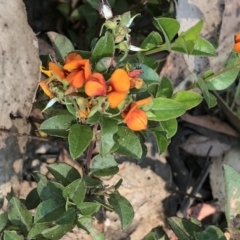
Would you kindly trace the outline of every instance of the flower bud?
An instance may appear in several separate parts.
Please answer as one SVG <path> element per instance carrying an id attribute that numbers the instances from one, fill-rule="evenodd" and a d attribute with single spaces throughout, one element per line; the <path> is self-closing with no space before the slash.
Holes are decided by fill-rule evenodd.
<path id="1" fill-rule="evenodd" d="M 235 42 L 234 47 L 233 47 L 236 52 L 240 53 L 240 31 L 235 37 Z"/>
<path id="2" fill-rule="evenodd" d="M 106 20 L 105 22 L 105 26 L 108 28 L 113 30 L 117 28 L 117 23 L 113 21 L 110 20 Z"/>
<path id="3" fill-rule="evenodd" d="M 107 20 L 113 17 L 112 11 L 110 6 L 107 0 L 100 0 L 103 1 L 99 3 L 99 7 L 98 9 L 101 16 Z"/>
<path id="4" fill-rule="evenodd" d="M 131 111 L 132 110 L 130 110 L 126 117 L 125 116 L 124 121 L 128 127 L 129 128 L 134 131 L 138 131 L 145 130 L 147 126 L 148 122 L 147 116 L 145 112 L 140 109 L 136 108 Z"/>

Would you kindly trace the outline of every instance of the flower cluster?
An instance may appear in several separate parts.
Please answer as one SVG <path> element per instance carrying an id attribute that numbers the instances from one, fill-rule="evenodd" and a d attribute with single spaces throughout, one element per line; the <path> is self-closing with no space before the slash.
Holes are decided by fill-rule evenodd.
<path id="1" fill-rule="evenodd" d="M 138 76 L 142 73 L 141 70 L 134 70 L 130 71 L 128 66 L 126 69 L 122 68 L 117 68 L 113 70 L 107 80 L 102 73 L 92 71 L 91 64 L 89 59 L 83 59 L 78 53 L 69 53 L 66 58 L 63 66 L 53 62 L 49 62 L 49 70 L 42 70 L 42 72 L 49 77 L 38 84 L 49 98 L 55 98 L 60 102 L 64 102 L 64 97 L 69 96 L 69 93 L 74 93 L 73 98 L 75 99 L 77 108 L 76 111 L 80 120 L 83 120 L 93 115 L 96 111 L 96 106 L 98 106 L 97 110 L 104 114 L 108 108 L 118 110 L 123 122 L 133 131 L 138 131 L 146 129 L 148 121 L 146 112 L 141 109 L 144 106 L 150 104 L 152 98 L 148 98 L 138 101 L 132 101 L 134 96 L 130 93 L 130 89 L 134 88 L 139 89 L 143 86 L 143 80 Z M 99 104 L 99 102 L 105 100 L 104 104 Z M 58 84 L 62 82 L 62 86 Z"/>

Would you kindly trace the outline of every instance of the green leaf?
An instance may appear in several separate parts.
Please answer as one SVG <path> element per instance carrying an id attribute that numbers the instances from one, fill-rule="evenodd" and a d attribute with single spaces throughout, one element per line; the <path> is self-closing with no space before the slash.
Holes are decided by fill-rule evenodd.
<path id="1" fill-rule="evenodd" d="M 159 89 L 157 94 L 156 97 L 162 97 L 171 98 L 171 97 L 173 93 L 173 87 L 171 82 L 170 79 L 164 76 L 161 80 L 160 83 L 159 88 L 157 89 Z"/>
<path id="2" fill-rule="evenodd" d="M 237 224 L 236 218 L 237 219 L 239 219 L 240 205 L 240 191 L 239 187 L 240 181 L 240 177 L 239 173 L 230 166 L 224 164 L 224 174 L 226 193 L 226 200 L 225 209 L 226 219 L 228 223 L 228 227 L 231 227 L 236 228 L 235 224 Z"/>
<path id="3" fill-rule="evenodd" d="M 67 224 L 57 225 L 47 229 L 45 229 L 42 231 L 42 235 L 47 239 L 55 240 L 58 239 L 62 239 L 60 238 L 64 236 L 64 235 L 72 230 L 75 224 L 73 223 L 71 223 Z"/>
<path id="4" fill-rule="evenodd" d="M 183 32 L 179 35 L 182 37 L 184 37 L 185 41 L 190 41 L 194 40 L 193 41 L 197 39 L 202 29 L 204 21 L 202 20 L 200 20 L 200 21 L 190 28 L 185 32 Z"/>
<path id="5" fill-rule="evenodd" d="M 176 134 L 178 126 L 178 123 L 176 119 L 172 119 L 165 121 L 161 121 L 160 123 L 162 128 L 166 131 L 166 137 L 169 138 L 173 137 Z"/>
<path id="6" fill-rule="evenodd" d="M 180 91 L 176 93 L 172 96 L 173 101 L 174 99 L 175 101 L 183 104 L 187 110 L 188 110 L 200 104 L 202 100 L 203 99 L 201 95 L 195 92 L 189 91 Z"/>
<path id="7" fill-rule="evenodd" d="M 144 79 L 144 81 L 146 84 L 150 84 L 156 82 L 160 81 L 159 80 L 159 75 L 156 73 L 157 72 L 146 65 L 145 64 L 141 64 L 141 68 L 143 72 L 139 77 L 140 78 Z"/>
<path id="8" fill-rule="evenodd" d="M 40 198 L 38 193 L 37 188 L 35 188 L 31 190 L 27 196 L 25 202 L 25 204 L 28 210 L 30 210 L 36 208 L 40 203 Z"/>
<path id="9" fill-rule="evenodd" d="M 169 42 L 177 35 L 180 28 L 180 24 L 176 19 L 170 18 L 166 18 L 160 17 L 162 18 L 154 18 L 154 24 L 157 29 L 163 32 L 165 39 L 165 41 L 169 41 Z"/>
<path id="10" fill-rule="evenodd" d="M 213 48 L 212 44 L 205 39 L 200 37 L 199 36 L 195 42 L 194 48 L 192 52 L 191 51 L 191 55 L 198 56 L 214 56 L 216 55 L 216 51 L 214 47 Z"/>
<path id="11" fill-rule="evenodd" d="M 43 181 L 41 180 L 38 182 L 37 189 L 38 194 L 42 201 L 50 199 L 56 199 L 56 200 L 60 199 L 64 200 L 62 196 L 62 192 L 64 188 L 64 186 L 57 182 L 51 181 Z"/>
<path id="12" fill-rule="evenodd" d="M 50 39 L 52 43 L 57 56 L 57 57 L 61 63 L 64 63 L 64 61 L 68 53 L 73 51 L 74 49 L 74 47 L 69 39 L 63 35 L 61 35 L 55 32 L 47 32 L 47 34 Z"/>
<path id="13" fill-rule="evenodd" d="M 79 218 L 78 217 L 78 221 L 77 223 L 78 227 L 83 229 L 89 233 L 94 240 L 105 240 L 105 238 L 103 234 L 101 233 L 96 233 L 93 227 L 92 222 L 92 217 L 90 216 L 84 216 Z"/>
<path id="14" fill-rule="evenodd" d="M 155 233 L 150 232 L 144 239 L 145 240 L 157 240 L 154 234 Z"/>
<path id="15" fill-rule="evenodd" d="M 78 54 L 84 59 L 90 59 L 92 54 L 90 51 L 79 50 L 75 50 L 70 53 L 72 53 L 73 52 Z"/>
<path id="16" fill-rule="evenodd" d="M 152 113 L 156 116 L 154 117 L 149 117 L 149 120 L 158 121 L 165 121 L 171 119 L 176 118 L 182 115 L 186 112 L 186 108 L 183 104 L 170 99 L 162 98 L 156 98 L 152 100 L 153 104 L 152 105 Z"/>
<path id="17" fill-rule="evenodd" d="M 1 214 L 0 217 L 0 233 L 4 230 L 7 225 L 8 221 L 8 213 L 5 212 Z"/>
<path id="18" fill-rule="evenodd" d="M 117 133 L 119 137 L 118 142 L 119 146 L 115 153 L 118 153 L 127 156 L 139 159 L 142 157 L 142 149 L 140 141 L 136 134 L 128 128 L 123 126 L 119 126 L 118 131 Z"/>
<path id="19" fill-rule="evenodd" d="M 214 226 L 208 226 L 204 231 L 200 232 L 194 234 L 196 240 L 226 240 L 226 238 L 223 233 L 220 229 Z"/>
<path id="20" fill-rule="evenodd" d="M 83 176 L 85 177 L 83 177 L 85 185 L 89 188 L 94 188 L 98 187 L 102 185 L 102 183 L 99 179 L 95 178 L 85 175 Z"/>
<path id="21" fill-rule="evenodd" d="M 8 218 L 13 225 L 20 228 L 21 231 L 26 235 L 31 228 L 32 224 L 32 216 L 23 203 L 16 197 L 12 197 L 10 201 L 9 200 L 9 205 Z"/>
<path id="22" fill-rule="evenodd" d="M 145 49 L 151 50 L 152 49 L 157 47 L 163 43 L 161 35 L 157 32 L 156 31 L 152 31 L 144 40 L 141 45 L 140 48 Z"/>
<path id="23" fill-rule="evenodd" d="M 199 37 L 196 41 L 186 41 L 182 38 L 178 38 L 172 45 L 172 50 L 178 52 L 186 54 L 200 57 L 215 56 L 216 54 L 215 48 L 207 41 L 206 40 Z"/>
<path id="24" fill-rule="evenodd" d="M 217 105 L 217 101 L 215 96 L 208 91 L 208 88 L 206 82 L 201 78 L 199 78 L 197 82 L 198 87 L 201 89 L 203 96 L 205 100 L 206 101 L 209 108 L 213 107 Z"/>
<path id="25" fill-rule="evenodd" d="M 41 125 L 39 129 L 39 130 L 44 132 L 47 134 L 54 136 L 66 138 L 68 135 L 68 131 L 67 131 L 70 127 L 72 123 L 72 122 L 76 121 L 76 118 L 72 115 L 68 114 L 70 115 L 60 115 L 54 116 L 44 121 Z"/>
<path id="26" fill-rule="evenodd" d="M 109 69 L 111 66 L 114 60 L 113 61 L 113 57 L 105 57 L 101 59 L 96 63 L 95 70 L 95 71 L 99 72 L 103 72 Z"/>
<path id="27" fill-rule="evenodd" d="M 170 142 L 167 138 L 166 139 L 165 133 L 157 131 L 153 132 L 152 131 L 153 136 L 154 136 L 158 146 L 158 149 L 159 153 L 162 153 L 166 151 L 168 146 Z"/>
<path id="28" fill-rule="evenodd" d="M 72 12 L 71 17 L 76 20 L 81 20 L 83 17 L 86 20 L 89 28 L 93 28 L 96 24 L 99 18 L 98 16 L 99 16 L 97 12 L 91 5 L 87 4 L 82 4 Z"/>
<path id="29" fill-rule="evenodd" d="M 48 181 L 47 180 L 46 176 L 40 173 L 36 172 L 35 172 L 32 174 L 36 182 L 39 182 L 40 180 L 44 181 Z"/>
<path id="30" fill-rule="evenodd" d="M 99 203 L 93 202 L 83 202 L 79 204 L 78 203 L 77 208 L 81 211 L 79 212 L 83 215 L 88 215 L 90 216 L 99 211 L 101 205 Z"/>
<path id="31" fill-rule="evenodd" d="M 145 57 L 144 55 L 144 58 L 142 62 L 144 64 L 152 69 L 157 70 L 157 69 L 159 65 L 158 61 L 150 57 Z"/>
<path id="32" fill-rule="evenodd" d="M 77 205 L 83 202 L 85 197 L 86 192 L 86 188 L 82 179 L 77 179 L 65 187 L 63 191 L 63 196 L 65 199 L 70 198 L 73 202 L 73 203 Z"/>
<path id="33" fill-rule="evenodd" d="M 152 230 L 144 239 L 145 240 L 169 240 L 168 236 L 167 235 L 163 229 L 162 227 L 157 227 L 153 229 Z"/>
<path id="34" fill-rule="evenodd" d="M 63 215 L 65 211 L 65 201 L 58 201 L 55 199 L 48 199 L 48 200 L 41 202 L 37 207 L 34 219 L 34 223 L 38 223 L 45 222 L 55 221 Z"/>
<path id="35" fill-rule="evenodd" d="M 171 50 L 174 51 L 186 54 L 191 55 L 194 49 L 195 44 L 196 40 L 195 41 L 191 40 L 192 41 L 187 41 L 182 37 L 180 37 L 176 39 L 174 43 L 172 43 Z"/>
<path id="36" fill-rule="evenodd" d="M 77 111 L 75 107 L 74 106 L 72 101 L 74 101 L 69 97 L 65 97 L 64 100 L 66 104 L 67 109 L 69 112 L 71 114 L 76 117 L 77 115 Z"/>
<path id="37" fill-rule="evenodd" d="M 56 219 L 56 224 L 61 225 L 73 223 L 75 222 L 77 215 L 76 208 L 72 207 L 69 207 L 67 211 L 57 220 Z"/>
<path id="38" fill-rule="evenodd" d="M 203 229 L 201 227 L 197 225 L 186 219 L 177 217 L 171 217 L 167 219 L 167 221 L 174 232 L 179 239 L 180 240 L 194 240 L 194 234 L 195 232 L 199 232 Z"/>
<path id="39" fill-rule="evenodd" d="M 47 167 L 48 169 L 51 173 L 56 179 L 58 181 L 64 185 L 65 186 L 69 184 L 75 180 L 81 178 L 81 176 L 79 172 L 73 167 L 65 163 L 55 163 L 51 164 Z"/>
<path id="40" fill-rule="evenodd" d="M 100 150 L 100 154 L 103 156 L 109 153 L 113 147 L 115 143 L 115 142 L 113 138 L 114 134 L 117 132 L 118 128 L 118 121 L 114 119 L 102 116 L 101 121 L 100 119 L 101 132 Z"/>
<path id="41" fill-rule="evenodd" d="M 82 154 L 86 149 L 91 141 L 93 137 L 93 133 L 91 128 L 90 127 L 86 125 L 75 124 L 71 126 L 68 137 L 69 146 L 70 154 L 73 159 L 75 159 L 81 156 Z"/>
<path id="42" fill-rule="evenodd" d="M 94 124 L 99 122 L 101 117 L 101 113 L 97 111 L 97 112 L 93 114 L 93 115 L 86 119 L 88 120 L 86 122 L 89 124 Z"/>
<path id="43" fill-rule="evenodd" d="M 25 239 L 21 236 L 19 236 L 19 235 L 17 232 L 13 231 L 5 230 L 4 232 L 4 236 L 3 239 L 6 240 L 23 240 Z"/>
<path id="44" fill-rule="evenodd" d="M 92 62 L 96 62 L 105 57 L 113 57 L 115 48 L 114 41 L 114 39 L 111 33 L 107 31 L 104 36 L 99 39 L 93 50 L 91 60 Z"/>
<path id="45" fill-rule="evenodd" d="M 109 199 L 108 199 L 110 204 L 111 204 L 116 212 L 119 216 L 122 224 L 122 228 L 124 229 L 128 227 L 132 222 L 134 217 L 134 211 L 132 206 L 128 200 L 117 192 L 116 193 L 110 194 Z"/>
<path id="46" fill-rule="evenodd" d="M 93 199 L 93 201 L 94 201 L 98 203 L 102 206 L 108 210 L 113 211 L 114 211 L 113 207 L 108 204 L 103 200 L 101 198 L 97 196 L 96 195 Z"/>
<path id="47" fill-rule="evenodd" d="M 47 222 L 43 223 L 35 223 L 29 232 L 27 236 L 27 239 L 41 239 L 43 238 L 41 234 L 44 229 L 47 229 L 51 227 L 52 225 L 52 223 L 50 222 L 45 223 Z"/>
<path id="48" fill-rule="evenodd" d="M 99 4 L 99 0 L 87 0 L 87 1 L 94 9 L 98 10 Z"/>
<path id="49" fill-rule="evenodd" d="M 209 90 L 224 90 L 228 88 L 236 79 L 239 73 L 239 68 L 237 67 L 233 68 L 226 68 L 222 70 L 213 76 L 208 78 L 205 80 L 207 84 Z"/>
<path id="50" fill-rule="evenodd" d="M 190 216 L 189 220 L 193 223 L 201 227 L 202 225 L 201 221 L 196 218 L 192 216 Z"/>
<path id="51" fill-rule="evenodd" d="M 119 169 L 118 170 L 118 165 L 113 156 L 109 154 L 109 155 L 102 156 L 100 155 L 96 155 L 91 161 L 90 166 L 90 172 L 97 176 L 106 176 L 113 175 L 117 173 Z"/>

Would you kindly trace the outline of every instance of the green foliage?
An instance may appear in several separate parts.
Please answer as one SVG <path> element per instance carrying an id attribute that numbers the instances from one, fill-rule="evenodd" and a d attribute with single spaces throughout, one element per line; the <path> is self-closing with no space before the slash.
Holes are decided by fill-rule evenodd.
<path id="1" fill-rule="evenodd" d="M 75 224 L 91 233 L 94 239 L 104 239 L 104 235 L 95 233 L 92 226 L 92 216 L 99 211 L 101 206 L 105 206 L 109 209 L 114 210 L 119 214 L 123 227 L 127 227 L 131 222 L 134 215 L 132 207 L 128 201 L 117 192 L 117 188 L 120 186 L 122 181 L 120 181 L 112 188 L 104 189 L 100 180 L 95 177 L 86 176 L 82 179 L 76 169 L 64 163 L 54 163 L 48 167 L 51 172 L 56 178 L 52 180 L 47 179 L 44 175 L 38 174 L 34 174 L 38 182 L 37 187 L 30 192 L 25 203 L 32 209 L 34 206 L 33 201 L 38 200 L 40 204 L 37 204 L 35 213 L 33 217 L 22 202 L 12 194 L 10 198 L 8 212 L 4 213 L 0 216 L 0 231 L 4 231 L 4 239 L 16 239 L 16 232 L 12 231 L 7 231 L 4 229 L 14 226 L 14 229 L 21 232 L 27 239 L 60 239 L 63 235 L 72 230 Z M 93 174 L 96 175 L 102 171 L 103 174 L 98 174 L 104 177 L 109 170 L 113 166 L 118 170 L 117 164 L 111 155 L 103 158 L 99 154 L 99 158 L 95 157 L 96 161 L 93 160 Z M 106 204 L 99 199 L 99 196 L 107 196 L 109 197 L 109 204 Z M 88 201 L 91 199 L 96 199 L 93 201 Z M 104 161 L 102 163 L 100 157 Z"/>
<path id="2" fill-rule="evenodd" d="M 229 58 L 226 65 L 225 66 L 222 70 L 215 74 L 212 71 L 212 74 L 205 77 L 204 78 L 204 79 L 207 84 L 209 90 L 223 90 L 227 88 L 234 82 L 237 77 L 239 73 L 239 58 L 237 54 L 233 53 L 232 53 Z"/>
<path id="3" fill-rule="evenodd" d="M 117 142 L 118 147 L 115 152 L 116 152 L 123 155 L 139 159 L 142 157 L 142 149 L 140 141 L 136 134 L 127 128 L 122 126 L 121 125 L 118 129 L 117 133 L 118 137 Z"/>
<path id="4" fill-rule="evenodd" d="M 96 62 L 105 57 L 113 57 L 114 55 L 114 40 L 112 34 L 108 32 L 106 32 L 105 36 L 104 36 L 99 39 L 92 52 L 91 60 L 94 62 Z"/>
<path id="5" fill-rule="evenodd" d="M 106 176 L 113 175 L 117 173 L 119 169 L 118 170 L 118 165 L 113 156 L 111 155 L 104 155 L 106 156 L 97 155 L 91 160 L 90 169 L 91 173 L 96 176 Z"/>
<path id="6" fill-rule="evenodd" d="M 68 198 L 73 201 L 74 204 L 77 205 L 83 202 L 85 197 L 86 191 L 83 179 L 77 179 L 65 187 L 62 193 L 62 194 L 65 199 L 69 199 Z"/>
<path id="7" fill-rule="evenodd" d="M 168 18 L 155 18 L 153 23 L 157 29 L 163 33 L 165 39 L 165 43 L 167 46 L 167 50 L 169 50 L 170 52 L 171 48 L 170 43 L 172 39 L 176 36 L 180 28 L 180 25 L 178 21 L 174 19 Z"/>
<path id="8" fill-rule="evenodd" d="M 64 185 L 65 186 L 66 186 L 75 180 L 76 180 L 81 177 L 78 171 L 73 167 L 65 163 L 56 163 L 48 166 L 48 169 L 51 173 L 56 179 L 58 181 Z"/>
<path id="9" fill-rule="evenodd" d="M 157 47 L 163 43 L 161 35 L 158 32 L 154 31 L 150 33 L 144 40 L 141 45 L 141 48 L 145 49 L 150 50 Z"/>
<path id="10" fill-rule="evenodd" d="M 52 32 L 48 32 L 48 36 L 50 39 L 52 43 L 57 56 L 57 57 L 61 63 L 63 63 L 65 58 L 70 51 L 71 53 L 74 49 L 73 45 L 70 40 L 66 37 L 62 35 Z"/>
<path id="11" fill-rule="evenodd" d="M 14 197 L 10 199 L 9 204 L 8 219 L 11 223 L 13 226 L 17 227 L 21 230 L 24 235 L 26 235 L 31 228 L 32 224 L 32 217 L 30 213 L 27 209 L 25 205 L 16 197 Z"/>
<path id="12" fill-rule="evenodd" d="M 50 118 L 43 122 L 40 127 L 39 130 L 44 132 L 50 135 L 60 137 L 66 138 L 68 135 L 68 131 L 71 125 L 71 123 L 75 121 L 75 117 L 71 115 L 58 115 Z"/>
<path id="13" fill-rule="evenodd" d="M 153 104 L 151 109 L 153 114 L 152 117 L 150 115 L 149 119 L 155 121 L 164 121 L 179 117 L 179 116 L 183 115 L 186 111 L 187 110 L 184 104 L 181 103 L 174 100 L 160 97 L 158 98 L 153 99 Z"/>
<path id="14" fill-rule="evenodd" d="M 93 137 L 93 134 L 91 128 L 85 125 L 84 125 L 75 124 L 70 127 L 68 138 L 69 146 L 70 153 L 73 159 L 75 159 L 81 156 L 81 155 L 88 146 Z"/>
<path id="15" fill-rule="evenodd" d="M 132 207 L 130 203 L 126 198 L 122 196 L 117 192 L 116 193 L 110 194 L 109 199 L 108 199 L 110 204 L 112 205 L 119 216 L 122 224 L 123 229 L 127 228 L 131 223 L 134 217 L 134 212 Z"/>
<path id="16" fill-rule="evenodd" d="M 185 106 L 186 110 L 188 110 L 200 104 L 202 100 L 202 96 L 199 94 L 194 92 L 186 91 L 180 91 L 176 93 L 172 96 L 172 99 L 178 102 L 183 104 Z"/>
<path id="17" fill-rule="evenodd" d="M 240 204 L 240 199 L 239 194 L 240 196 L 239 188 L 240 178 L 239 173 L 230 166 L 224 164 L 225 188 L 226 186 L 226 208 L 225 206 L 226 213 L 226 217 L 228 224 L 229 228 L 237 228 L 236 223 L 237 225 L 237 221 L 235 221 L 239 218 Z"/>
<path id="18" fill-rule="evenodd" d="M 117 120 L 110 118 L 105 117 L 103 116 L 100 121 L 101 131 L 101 137 L 100 154 L 103 156 L 109 153 L 113 147 L 115 143 L 114 140 L 114 136 L 117 131 L 118 131 L 118 127 Z"/>

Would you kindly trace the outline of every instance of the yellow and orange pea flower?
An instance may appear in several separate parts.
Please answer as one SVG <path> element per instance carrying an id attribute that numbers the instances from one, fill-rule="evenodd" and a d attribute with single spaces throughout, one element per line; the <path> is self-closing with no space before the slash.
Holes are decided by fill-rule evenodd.
<path id="1" fill-rule="evenodd" d="M 102 96 L 106 95 L 107 89 L 107 85 L 103 75 L 100 73 L 94 73 L 90 75 L 86 81 L 85 86 L 85 93 L 90 97 L 98 96 Z"/>
<path id="2" fill-rule="evenodd" d="M 122 113 L 122 118 L 123 116 L 124 121 L 128 127 L 130 129 L 134 131 L 139 131 L 144 130 L 147 128 L 148 120 L 146 112 L 142 111 L 144 110 L 138 109 L 144 105 L 149 105 L 150 101 L 151 101 L 151 97 L 149 97 L 132 103 L 131 104 L 127 109 L 127 110 Z"/>
<path id="3" fill-rule="evenodd" d="M 238 35 L 235 36 L 235 42 L 234 47 L 233 47 L 236 52 L 240 53 L 240 32 L 236 34 Z"/>
<path id="4" fill-rule="evenodd" d="M 51 90 L 48 83 L 50 76 L 51 77 L 55 75 L 59 80 L 63 80 L 65 77 L 66 76 L 64 71 L 55 63 L 51 62 L 49 62 L 49 70 L 43 70 L 41 67 L 41 72 L 42 72 L 48 76 L 49 78 L 48 78 L 44 80 L 39 82 L 39 85 L 47 96 L 50 98 L 53 98 L 54 96 L 54 95 Z"/>
<path id="5" fill-rule="evenodd" d="M 71 53 L 67 55 L 63 69 L 69 73 L 66 78 L 66 79 L 72 87 L 77 88 L 81 88 L 84 84 L 88 78 L 91 74 L 91 68 L 89 59 L 82 59 L 82 58 L 79 54 L 75 53 Z"/>
<path id="6" fill-rule="evenodd" d="M 138 78 L 130 77 L 128 72 L 123 69 L 116 69 L 111 76 L 109 82 L 108 80 L 107 84 L 102 74 L 98 73 L 94 73 L 90 75 L 88 79 L 86 81 L 85 88 L 85 92 L 88 96 L 92 97 L 97 96 L 102 96 L 107 95 L 108 101 L 111 108 L 116 108 L 121 102 L 125 100 L 128 94 L 129 90 L 129 89 L 134 87 L 138 89 L 140 89 L 142 85 L 143 81 L 142 79 Z"/>
<path id="7" fill-rule="evenodd" d="M 116 108 L 121 102 L 125 100 L 128 94 L 130 87 L 130 80 L 131 78 L 129 77 L 127 72 L 123 69 L 116 69 L 111 76 L 108 87 L 107 92 L 107 96 L 109 104 L 111 108 Z"/>
<path id="8" fill-rule="evenodd" d="M 94 73 L 90 75 L 88 79 L 86 81 L 85 88 L 85 92 L 88 96 L 92 97 L 97 96 L 102 96 L 106 95 L 110 106 L 111 108 L 115 108 L 127 97 L 130 87 L 130 79 L 127 72 L 123 69 L 116 69 L 111 76 L 109 81 L 107 83 L 105 80 L 102 74 L 98 73 Z"/>

